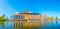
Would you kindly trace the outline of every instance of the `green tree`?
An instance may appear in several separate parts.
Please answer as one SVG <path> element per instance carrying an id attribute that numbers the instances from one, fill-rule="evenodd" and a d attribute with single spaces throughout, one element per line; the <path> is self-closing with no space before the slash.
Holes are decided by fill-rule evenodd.
<path id="1" fill-rule="evenodd" d="M 54 20 L 54 17 L 48 17 L 48 20 L 52 20 L 50 21 Z"/>
<path id="2" fill-rule="evenodd" d="M 57 15 L 55 19 L 58 20 L 58 19 Z"/>
<path id="3" fill-rule="evenodd" d="M 7 20 L 4 16 L 0 16 L 0 25 L 4 26 L 5 19 L 6 20 Z"/>
<path id="4" fill-rule="evenodd" d="M 7 20 L 4 16 L 0 16 L 0 21 L 4 21 Z"/>

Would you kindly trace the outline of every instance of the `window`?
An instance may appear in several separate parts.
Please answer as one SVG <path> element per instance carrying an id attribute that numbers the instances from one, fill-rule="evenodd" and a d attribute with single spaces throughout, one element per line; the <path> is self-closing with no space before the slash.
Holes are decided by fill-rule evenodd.
<path id="1" fill-rule="evenodd" d="M 16 19 L 18 19 L 18 16 L 16 16 Z"/>
<path id="2" fill-rule="evenodd" d="M 14 18 L 15 19 L 17 19 L 15 15 Z"/>
<path id="3" fill-rule="evenodd" d="M 14 19 L 24 19 L 24 16 L 14 16 Z"/>
<path id="4" fill-rule="evenodd" d="M 24 19 L 24 16 L 20 16 L 20 19 Z"/>
<path id="5" fill-rule="evenodd" d="M 15 15 L 14 18 L 15 20 Z"/>

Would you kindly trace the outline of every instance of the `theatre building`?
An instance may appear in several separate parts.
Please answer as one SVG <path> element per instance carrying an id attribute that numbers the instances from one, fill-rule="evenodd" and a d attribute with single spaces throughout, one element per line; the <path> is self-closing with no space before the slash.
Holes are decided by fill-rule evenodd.
<path id="1" fill-rule="evenodd" d="M 15 21 L 16 20 L 32 20 L 30 21 L 35 20 L 41 20 L 42 16 L 40 13 L 30 13 L 27 11 L 23 11 L 23 13 L 15 13 L 13 16 Z"/>
<path id="2" fill-rule="evenodd" d="M 29 28 L 33 26 L 38 27 L 40 28 L 41 24 L 42 15 L 39 13 L 28 13 L 28 11 L 24 11 L 23 13 L 15 13 L 13 16 L 14 20 L 18 20 L 18 21 L 15 21 L 14 26 L 15 27 L 19 28 L 17 27 L 20 26 L 19 29 L 20 27 L 24 28 L 24 29 L 29 27 Z M 23 22 L 23 23 L 19 21 L 20 20 L 27 20 L 27 22 Z M 34 22 L 35 21 L 37 22 Z M 39 21 L 41 22 L 38 22 Z"/>

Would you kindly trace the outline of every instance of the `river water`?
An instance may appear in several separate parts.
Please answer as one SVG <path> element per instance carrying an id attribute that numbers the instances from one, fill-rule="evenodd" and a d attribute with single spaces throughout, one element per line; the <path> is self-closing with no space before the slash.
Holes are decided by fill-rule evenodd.
<path id="1" fill-rule="evenodd" d="M 26 22 L 14 21 L 16 22 L 10 21 L 0 21 L 0 29 L 60 29 L 60 20 L 58 21 L 54 21 L 42 22 L 44 21 L 38 22 Z"/>

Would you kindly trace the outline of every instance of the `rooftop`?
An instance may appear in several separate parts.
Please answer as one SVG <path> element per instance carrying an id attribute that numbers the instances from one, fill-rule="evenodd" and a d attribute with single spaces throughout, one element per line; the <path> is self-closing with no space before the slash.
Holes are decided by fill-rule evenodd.
<path id="1" fill-rule="evenodd" d="M 34 15 L 38 15 L 42 13 L 18 13 L 21 14 L 25 14 Z"/>

